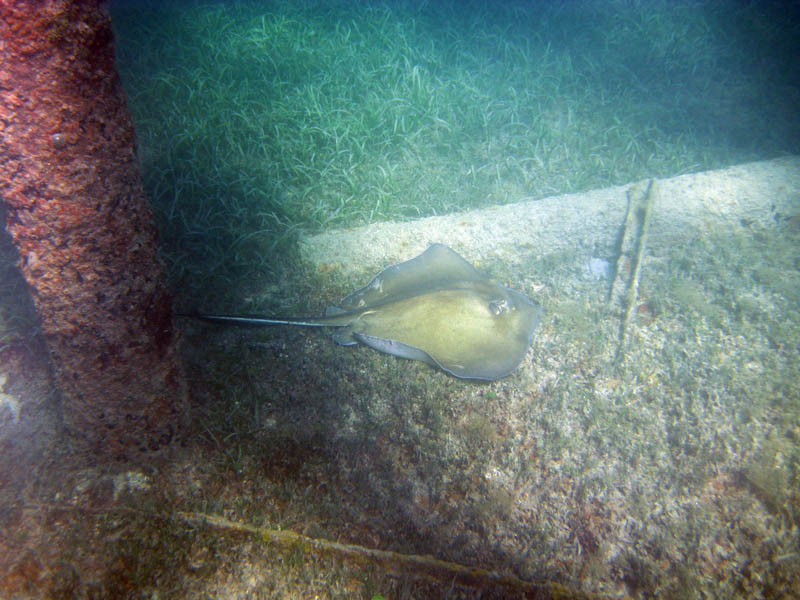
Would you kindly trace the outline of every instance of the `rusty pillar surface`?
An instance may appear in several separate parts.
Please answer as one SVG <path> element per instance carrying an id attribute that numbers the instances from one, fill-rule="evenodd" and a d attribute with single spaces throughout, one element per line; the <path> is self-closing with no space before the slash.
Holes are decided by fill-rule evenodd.
<path id="1" fill-rule="evenodd" d="M 185 389 L 178 357 L 178 336 L 172 322 L 171 299 L 165 287 L 163 266 L 158 257 L 152 212 L 142 187 L 136 159 L 134 132 L 114 62 L 111 20 L 104 3 L 86 0 L 0 0 L 0 198 L 8 204 L 7 226 L 21 257 L 20 267 L 32 291 L 63 398 L 64 421 L 70 431 L 97 454 L 133 459 L 138 453 L 157 450 L 175 440 L 185 413 Z"/>

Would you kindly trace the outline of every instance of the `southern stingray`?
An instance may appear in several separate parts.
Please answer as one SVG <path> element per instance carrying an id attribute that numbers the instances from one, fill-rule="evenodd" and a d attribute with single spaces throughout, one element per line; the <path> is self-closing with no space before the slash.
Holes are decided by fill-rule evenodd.
<path id="1" fill-rule="evenodd" d="M 410 260 L 385 268 L 364 287 L 347 296 L 336 306 L 329 307 L 324 316 L 313 318 L 275 318 L 271 317 L 198 314 L 186 315 L 217 323 L 259 326 L 277 324 L 339 328 L 334 335 L 335 342 L 344 345 L 362 343 L 380 351 L 401 357 L 423 361 L 457 377 L 482 380 L 493 380 L 508 375 L 520 364 L 532 342 L 533 333 L 540 319 L 541 308 L 521 293 L 490 280 L 449 247 L 434 243 L 425 252 Z"/>

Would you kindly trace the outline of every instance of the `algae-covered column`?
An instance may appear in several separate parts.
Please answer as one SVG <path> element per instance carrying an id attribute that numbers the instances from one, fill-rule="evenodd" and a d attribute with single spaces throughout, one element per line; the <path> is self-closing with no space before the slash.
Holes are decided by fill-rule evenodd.
<path id="1" fill-rule="evenodd" d="M 178 354 L 178 337 L 172 321 L 171 300 L 165 286 L 163 267 L 157 256 L 153 216 L 142 187 L 136 159 L 134 132 L 114 62 L 111 20 L 104 3 L 90 0 L 0 0 L 0 196 L 8 206 L 7 227 L 21 256 L 20 267 L 32 291 L 62 395 L 64 420 L 69 430 L 93 452 L 127 460 L 168 445 L 177 436 L 184 412 L 185 394 Z"/>

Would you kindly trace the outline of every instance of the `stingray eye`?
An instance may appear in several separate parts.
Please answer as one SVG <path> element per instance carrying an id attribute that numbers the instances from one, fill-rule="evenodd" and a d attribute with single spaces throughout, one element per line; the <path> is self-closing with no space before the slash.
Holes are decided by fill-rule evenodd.
<path id="1" fill-rule="evenodd" d="M 496 316 L 498 316 L 504 312 L 508 311 L 511 307 L 507 299 L 503 298 L 504 299 L 495 300 L 489 303 L 489 308 L 492 313 Z"/>

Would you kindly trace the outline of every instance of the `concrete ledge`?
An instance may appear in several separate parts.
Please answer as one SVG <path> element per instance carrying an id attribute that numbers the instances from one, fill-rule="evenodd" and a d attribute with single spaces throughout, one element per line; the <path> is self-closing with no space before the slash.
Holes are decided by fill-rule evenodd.
<path id="1" fill-rule="evenodd" d="M 407 259 L 423 251 L 433 242 L 445 243 L 473 262 L 491 255 L 513 263 L 520 247 L 540 256 L 587 245 L 611 247 L 625 216 L 628 185 L 575 194 L 564 195 L 438 217 L 432 217 L 413 221 L 380 223 L 351 230 L 327 232 L 301 239 L 302 256 L 313 264 L 350 271 L 376 271 L 387 265 Z M 756 225 L 767 227 L 775 223 L 777 219 L 800 216 L 800 156 L 736 165 L 727 169 L 684 175 L 658 181 L 651 217 L 649 245 L 673 244 L 700 231 L 734 231 Z"/>

